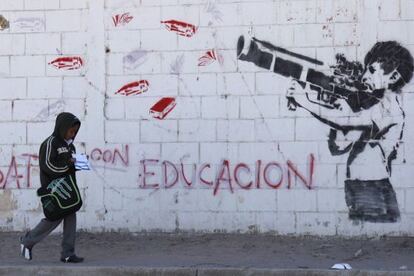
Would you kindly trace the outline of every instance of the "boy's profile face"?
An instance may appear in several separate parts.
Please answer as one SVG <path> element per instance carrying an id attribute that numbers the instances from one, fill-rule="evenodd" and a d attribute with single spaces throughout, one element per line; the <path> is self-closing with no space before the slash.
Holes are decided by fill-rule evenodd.
<path id="1" fill-rule="evenodd" d="M 79 129 L 79 125 L 77 124 L 68 129 L 66 133 L 65 134 L 64 140 L 65 138 L 65 140 L 74 139 L 75 136 Z"/>
<path id="2" fill-rule="evenodd" d="M 401 77 L 399 73 L 395 70 L 387 74 L 385 72 L 382 67 L 380 62 L 375 62 L 367 66 L 363 75 L 362 78 L 363 83 L 366 84 L 371 92 L 375 90 L 384 89 L 388 89 L 390 85 L 396 83 Z"/>

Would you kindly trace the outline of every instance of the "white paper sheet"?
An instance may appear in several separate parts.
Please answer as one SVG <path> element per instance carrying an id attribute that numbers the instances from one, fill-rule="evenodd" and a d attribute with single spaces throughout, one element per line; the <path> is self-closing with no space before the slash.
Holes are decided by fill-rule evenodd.
<path id="1" fill-rule="evenodd" d="M 89 160 L 85 154 L 73 154 L 72 157 L 76 159 L 75 166 L 76 169 L 79 170 L 90 170 Z"/>

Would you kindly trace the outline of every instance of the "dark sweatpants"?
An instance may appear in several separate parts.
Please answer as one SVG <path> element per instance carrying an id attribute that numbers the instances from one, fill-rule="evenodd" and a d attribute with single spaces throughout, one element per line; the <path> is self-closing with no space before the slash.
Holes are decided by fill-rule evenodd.
<path id="1" fill-rule="evenodd" d="M 64 258 L 71 256 L 75 254 L 75 250 L 76 228 L 76 212 L 67 216 L 62 219 L 54 221 L 47 220 L 46 218 L 42 219 L 36 227 L 27 233 L 23 238 L 22 242 L 27 248 L 31 248 L 39 242 L 49 234 L 63 221 L 63 233 L 62 248 L 61 257 Z"/>
<path id="2" fill-rule="evenodd" d="M 345 180 L 345 186 L 346 202 L 349 209 L 349 218 L 353 220 L 359 220 L 371 222 L 396 222 L 400 219 L 400 214 L 395 192 L 388 178 L 384 179 L 378 180 Z"/>

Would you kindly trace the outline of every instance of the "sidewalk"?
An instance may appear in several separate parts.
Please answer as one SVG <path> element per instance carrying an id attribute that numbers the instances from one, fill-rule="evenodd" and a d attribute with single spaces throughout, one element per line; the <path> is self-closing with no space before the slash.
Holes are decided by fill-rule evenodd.
<path id="1" fill-rule="evenodd" d="M 19 256 L 19 247 L 18 238 L 21 233 L 0 233 L 0 275 L 31 275 L 35 274 L 46 275 L 146 275 L 312 275 L 337 275 L 338 273 L 329 269 L 333 264 L 345 262 L 351 265 L 353 269 L 344 275 L 414 275 L 414 238 L 352 239 L 305 237 L 284 237 L 264 235 L 214 234 L 132 234 L 105 233 L 101 234 L 79 233 L 77 241 L 77 254 L 86 258 L 85 262 L 79 265 L 64 264 L 59 261 L 60 247 L 60 235 L 51 235 L 33 249 L 33 261 L 26 261 Z"/>

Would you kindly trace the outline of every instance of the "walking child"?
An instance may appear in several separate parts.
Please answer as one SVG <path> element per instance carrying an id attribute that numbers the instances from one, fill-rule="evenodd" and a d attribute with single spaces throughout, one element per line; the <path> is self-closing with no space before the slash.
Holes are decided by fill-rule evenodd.
<path id="1" fill-rule="evenodd" d="M 57 116 L 53 134 L 46 139 L 40 146 L 39 155 L 40 176 L 41 186 L 37 192 L 41 197 L 45 216 L 36 227 L 20 238 L 21 246 L 21 255 L 28 260 L 32 260 L 32 250 L 34 246 L 49 234 L 63 221 L 63 235 L 61 257 L 61 261 L 67 263 L 78 263 L 83 261 L 83 258 L 76 256 L 75 251 L 76 225 L 76 211 L 78 211 L 82 204 L 76 182 L 76 177 L 75 160 L 72 156 L 76 151 L 73 142 L 79 130 L 81 123 L 79 119 L 71 113 L 63 112 Z M 68 202 L 77 197 L 75 203 L 65 206 L 64 202 Z"/>

